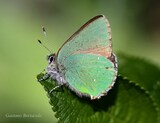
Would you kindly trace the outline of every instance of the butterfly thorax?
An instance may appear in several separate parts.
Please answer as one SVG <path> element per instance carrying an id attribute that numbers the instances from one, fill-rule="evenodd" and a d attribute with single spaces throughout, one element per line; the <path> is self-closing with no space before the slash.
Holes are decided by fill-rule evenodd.
<path id="1" fill-rule="evenodd" d="M 56 61 L 56 55 L 54 54 L 50 54 L 52 55 L 48 56 L 48 59 L 47 57 L 49 65 L 47 67 L 47 72 L 54 81 L 55 79 L 58 85 L 62 85 L 66 83 L 65 78 L 64 80 L 64 76 L 62 72 L 59 72 L 62 70 L 60 70 Z"/>

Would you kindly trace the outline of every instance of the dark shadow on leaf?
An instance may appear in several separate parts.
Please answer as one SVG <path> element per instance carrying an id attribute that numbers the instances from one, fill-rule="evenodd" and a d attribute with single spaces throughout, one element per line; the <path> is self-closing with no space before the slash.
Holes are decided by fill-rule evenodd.
<path id="1" fill-rule="evenodd" d="M 112 89 L 108 91 L 110 92 L 107 93 L 107 95 L 101 97 L 100 99 L 92 100 L 90 98 L 86 97 L 79 97 L 72 92 L 71 93 L 77 97 L 74 98 L 78 98 L 79 101 L 83 103 L 85 103 L 89 105 L 93 108 L 94 111 L 107 111 L 110 107 L 114 105 L 117 97 L 118 87 L 119 86 L 118 79 L 119 79 L 121 78 L 117 78 L 116 82 Z"/>

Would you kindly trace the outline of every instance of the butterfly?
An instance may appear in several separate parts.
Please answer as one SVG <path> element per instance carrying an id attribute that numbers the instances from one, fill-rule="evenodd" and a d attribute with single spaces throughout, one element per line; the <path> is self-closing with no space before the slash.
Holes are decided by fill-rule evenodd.
<path id="1" fill-rule="evenodd" d="M 87 22 L 67 40 L 61 47 L 58 51 L 57 54 L 53 53 L 52 54 L 48 56 L 48 65 L 46 69 L 47 71 L 47 75 L 53 79 L 54 80 L 56 80 L 57 85 L 56 87 L 52 89 L 51 93 L 57 88 L 63 85 L 68 87 L 71 90 L 81 97 L 85 96 L 90 97 L 91 100 L 96 99 L 98 99 L 107 94 L 107 93 L 113 86 L 115 82 L 117 75 L 118 68 L 117 65 L 117 59 L 115 55 L 112 51 L 112 43 L 111 30 L 109 22 L 104 15 L 99 15 L 94 17 Z"/>

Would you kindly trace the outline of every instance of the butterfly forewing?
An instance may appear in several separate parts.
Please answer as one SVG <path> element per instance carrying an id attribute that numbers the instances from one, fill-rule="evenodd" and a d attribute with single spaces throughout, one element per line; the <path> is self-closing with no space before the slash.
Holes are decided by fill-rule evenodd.
<path id="1" fill-rule="evenodd" d="M 100 15 L 95 17 L 82 26 L 79 30 L 68 39 L 60 49 L 58 52 L 58 57 L 57 59 L 58 63 L 63 64 L 65 58 L 73 54 L 78 53 L 85 53 L 100 54 L 105 56 L 108 57 L 110 56 L 112 51 L 111 42 L 110 29 L 109 24 L 107 20 L 104 15 Z"/>

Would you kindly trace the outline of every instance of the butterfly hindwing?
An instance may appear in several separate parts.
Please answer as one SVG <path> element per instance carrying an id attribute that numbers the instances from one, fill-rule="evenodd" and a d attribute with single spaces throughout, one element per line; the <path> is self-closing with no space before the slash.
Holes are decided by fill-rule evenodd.
<path id="1" fill-rule="evenodd" d="M 113 63 L 110 60 L 103 56 L 98 55 L 86 54 L 75 54 L 66 58 L 64 65 L 64 66 L 66 70 L 65 74 L 65 78 L 69 85 L 69 86 L 72 90 L 76 90 L 79 94 L 85 95 L 89 95 L 94 97 L 98 97 L 104 94 L 101 93 L 105 93 L 110 89 L 115 78 L 112 76 L 115 76 L 115 67 Z"/>

